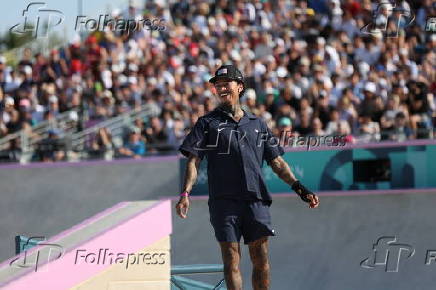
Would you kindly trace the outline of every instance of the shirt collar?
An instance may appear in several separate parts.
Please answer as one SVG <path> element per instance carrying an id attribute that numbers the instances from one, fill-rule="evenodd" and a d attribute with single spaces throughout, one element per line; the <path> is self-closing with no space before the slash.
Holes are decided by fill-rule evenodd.
<path id="1" fill-rule="evenodd" d="M 248 118 L 253 120 L 258 118 L 256 117 L 258 116 L 256 116 L 252 113 L 249 111 L 245 111 L 247 110 L 242 109 L 245 113 L 246 116 L 248 116 Z"/>
<path id="2" fill-rule="evenodd" d="M 258 118 L 252 113 L 241 108 L 244 113 L 244 114 L 242 117 L 238 122 L 239 126 L 246 124 L 250 121 L 248 120 L 254 120 Z M 235 122 L 235 121 L 229 114 L 224 111 L 219 107 L 218 106 L 217 111 L 220 113 L 224 115 L 228 118 Z"/>

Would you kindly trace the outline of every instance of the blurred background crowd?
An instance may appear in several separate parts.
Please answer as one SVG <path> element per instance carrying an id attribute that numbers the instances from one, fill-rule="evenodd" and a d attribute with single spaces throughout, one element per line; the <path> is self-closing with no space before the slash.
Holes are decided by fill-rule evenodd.
<path id="1" fill-rule="evenodd" d="M 134 110 L 145 109 L 148 115 L 134 118 L 117 137 L 106 127 L 91 130 L 84 149 L 89 156 L 101 157 L 111 151 L 110 157 L 138 157 L 150 154 L 173 153 L 199 117 L 214 109 L 217 104 L 209 79 L 220 65 L 233 63 L 244 73 L 247 90 L 241 101 L 244 108 L 263 118 L 277 136 L 287 131 L 296 136 L 345 135 L 349 143 L 391 141 L 433 138 L 436 121 L 434 93 L 436 89 L 436 34 L 426 31 L 426 20 L 436 13 L 436 5 L 432 0 L 406 1 L 380 5 L 381 1 L 329 0 L 304 1 L 294 0 L 262 1 L 209 1 L 182 0 L 178 1 L 147 1 L 139 5 L 131 2 L 127 9 L 110 11 L 113 19 L 147 19 L 158 20 L 139 30 L 118 30 L 109 28 L 80 37 L 69 44 L 47 52 L 37 53 L 25 48 L 17 66 L 9 66 L 4 56 L 0 56 L 0 139 L 20 132 L 37 140 L 31 160 L 56 161 L 71 158 L 65 151 L 79 151 L 67 143 L 68 135 L 83 131 Z M 23 149 L 23 138 L 14 138 L 3 150 L 3 160 L 16 160 Z M 41 135 L 32 128 L 42 122 L 49 122 L 65 114 L 69 127 L 52 127 Z"/>

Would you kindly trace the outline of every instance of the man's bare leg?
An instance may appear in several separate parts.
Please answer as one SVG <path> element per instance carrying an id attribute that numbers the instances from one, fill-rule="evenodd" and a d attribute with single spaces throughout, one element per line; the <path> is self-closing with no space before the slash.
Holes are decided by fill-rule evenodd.
<path id="1" fill-rule="evenodd" d="M 253 265 L 252 280 L 253 290 L 268 290 L 270 285 L 270 268 L 268 258 L 268 237 L 264 237 L 259 239 L 248 244 L 250 256 Z"/>
<path id="2" fill-rule="evenodd" d="M 242 279 L 239 267 L 241 257 L 241 253 L 240 244 L 237 242 L 220 242 L 223 263 L 224 265 L 224 274 L 226 285 L 228 290 L 242 290 Z"/>

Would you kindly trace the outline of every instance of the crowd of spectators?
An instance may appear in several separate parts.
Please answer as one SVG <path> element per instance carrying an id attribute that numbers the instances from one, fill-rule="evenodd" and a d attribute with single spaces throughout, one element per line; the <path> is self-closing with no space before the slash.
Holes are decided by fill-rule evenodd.
<path id="1" fill-rule="evenodd" d="M 436 15 L 436 4 L 431 0 L 399 1 L 390 5 L 379 5 L 381 1 L 330 0 L 216 1 L 181 0 L 177 1 L 147 1 L 139 6 L 131 2 L 127 11 L 115 10 L 110 13 L 114 19 L 146 19 L 157 20 L 158 26 L 151 25 L 139 30 L 124 30 L 111 27 L 90 34 L 82 40 L 78 38 L 68 45 L 51 51 L 47 55 L 26 49 L 16 67 L 7 66 L 5 57 L 0 57 L 0 138 L 23 129 L 31 130 L 32 125 L 70 110 L 78 111 L 78 130 L 142 106 L 151 111 L 149 118 L 135 120 L 134 126 L 127 132 L 116 151 L 119 156 L 141 156 L 148 152 L 172 151 L 176 149 L 183 138 L 200 116 L 214 109 L 217 103 L 208 80 L 221 64 L 233 63 L 244 73 L 247 89 L 241 100 L 244 108 L 265 119 L 276 135 L 288 130 L 299 136 L 318 135 L 347 135 L 347 142 L 371 142 L 383 140 L 402 141 L 417 138 L 431 138 L 435 124 L 436 58 L 436 35 L 425 31 L 428 16 Z M 88 149 L 97 154 L 116 147 L 108 130 L 100 129 Z"/>

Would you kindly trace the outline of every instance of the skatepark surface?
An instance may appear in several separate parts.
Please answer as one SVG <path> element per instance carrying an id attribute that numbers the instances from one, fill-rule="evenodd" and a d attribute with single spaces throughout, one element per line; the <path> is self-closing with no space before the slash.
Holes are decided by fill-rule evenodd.
<path id="1" fill-rule="evenodd" d="M 276 235 L 270 239 L 271 290 L 364 290 L 368 289 L 389 290 L 433 289 L 436 281 L 436 209 L 436 192 L 422 192 L 405 191 L 405 193 L 335 195 L 320 195 L 321 202 L 320 207 L 314 210 L 309 208 L 295 195 L 276 196 L 271 207 L 272 220 Z M 187 219 L 183 220 L 173 213 L 173 233 L 171 237 L 172 265 L 184 264 L 221 263 L 220 251 L 209 222 L 207 199 L 193 197 Z M 241 267 L 244 284 L 243 289 L 251 289 L 251 265 L 247 248 L 244 244 Z M 197 275 L 192 278 L 212 283 L 219 281 L 219 275 Z"/>

